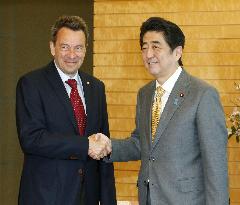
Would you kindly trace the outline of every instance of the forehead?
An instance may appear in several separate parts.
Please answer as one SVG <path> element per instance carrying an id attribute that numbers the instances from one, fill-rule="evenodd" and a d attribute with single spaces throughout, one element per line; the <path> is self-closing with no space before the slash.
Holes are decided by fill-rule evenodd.
<path id="1" fill-rule="evenodd" d="M 86 38 L 84 32 L 80 30 L 81 31 L 74 31 L 68 28 L 64 27 L 60 29 L 57 34 L 56 42 L 62 43 L 66 43 L 83 44 L 81 43 L 85 44 L 86 40 Z"/>
<path id="2" fill-rule="evenodd" d="M 149 31 L 145 33 L 143 37 L 143 43 L 158 43 L 156 42 L 162 43 L 166 43 L 165 39 L 163 35 L 163 32 L 151 31 Z"/>

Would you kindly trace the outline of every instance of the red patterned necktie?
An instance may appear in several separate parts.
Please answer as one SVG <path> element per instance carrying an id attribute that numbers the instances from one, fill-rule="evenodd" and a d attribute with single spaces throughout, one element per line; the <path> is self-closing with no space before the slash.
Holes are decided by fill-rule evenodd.
<path id="1" fill-rule="evenodd" d="M 84 135 L 86 126 L 86 116 L 83 104 L 80 96 L 79 95 L 77 87 L 77 83 L 75 79 L 70 79 L 65 82 L 71 87 L 71 89 L 70 98 L 71 102 L 74 112 L 74 113 L 77 123 L 79 130 L 80 135 Z"/>

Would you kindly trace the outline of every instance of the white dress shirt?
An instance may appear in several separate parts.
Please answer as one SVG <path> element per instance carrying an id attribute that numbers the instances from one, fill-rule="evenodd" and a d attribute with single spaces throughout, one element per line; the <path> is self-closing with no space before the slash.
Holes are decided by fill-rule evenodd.
<path id="1" fill-rule="evenodd" d="M 162 110 L 161 108 L 161 114 L 163 110 L 164 109 L 170 94 L 176 82 L 182 71 L 182 68 L 179 66 L 176 71 L 175 71 L 173 75 L 171 75 L 168 79 L 162 86 L 162 87 L 165 91 L 165 92 L 161 99 L 162 107 L 161 105 Z M 159 86 L 161 86 L 156 79 L 156 89 Z"/>
<path id="2" fill-rule="evenodd" d="M 71 87 L 65 82 L 69 79 L 75 79 L 77 83 L 77 86 L 78 92 L 80 96 L 84 106 L 85 114 L 87 114 L 86 111 L 86 107 L 84 95 L 82 83 L 80 76 L 79 76 L 77 72 L 73 77 L 70 77 L 63 72 L 62 71 L 56 64 L 55 62 L 54 62 L 58 72 L 65 87 L 69 97 L 70 98 Z"/>

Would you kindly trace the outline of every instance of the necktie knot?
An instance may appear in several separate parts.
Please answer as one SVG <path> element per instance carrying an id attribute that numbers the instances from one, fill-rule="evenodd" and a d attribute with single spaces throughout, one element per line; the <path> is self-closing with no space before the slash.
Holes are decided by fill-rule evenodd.
<path id="1" fill-rule="evenodd" d="M 69 79 L 65 82 L 72 88 L 77 88 L 77 81 L 74 79 Z"/>
<path id="2" fill-rule="evenodd" d="M 165 91 L 161 86 L 158 86 L 156 89 L 156 93 L 157 97 L 162 97 L 164 95 Z"/>

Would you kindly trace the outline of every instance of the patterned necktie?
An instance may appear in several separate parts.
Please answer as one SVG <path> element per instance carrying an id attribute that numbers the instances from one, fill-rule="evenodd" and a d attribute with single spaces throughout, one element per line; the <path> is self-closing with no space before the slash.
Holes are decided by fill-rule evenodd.
<path id="1" fill-rule="evenodd" d="M 162 104 L 161 102 L 161 98 L 163 95 L 165 91 L 161 86 L 158 86 L 156 89 L 155 93 L 155 97 L 152 107 L 152 141 L 154 140 L 156 132 L 160 117 L 161 113 Z"/>
<path id="2" fill-rule="evenodd" d="M 70 79 L 65 82 L 71 87 L 71 89 L 70 98 L 74 113 L 77 123 L 80 135 L 84 135 L 86 126 L 86 116 L 83 104 L 80 96 L 79 95 L 77 87 L 77 83 L 75 79 Z"/>

